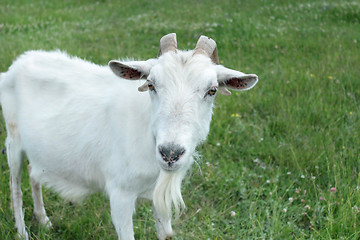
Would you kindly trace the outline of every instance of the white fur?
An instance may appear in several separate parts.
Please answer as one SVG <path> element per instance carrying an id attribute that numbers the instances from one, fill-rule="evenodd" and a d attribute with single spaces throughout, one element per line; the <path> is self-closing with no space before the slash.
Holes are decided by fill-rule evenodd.
<path id="1" fill-rule="evenodd" d="M 171 226 L 172 206 L 178 216 L 184 205 L 181 195 L 181 182 L 192 163 L 196 145 L 205 140 L 209 131 L 214 97 L 205 95 L 210 87 L 218 87 L 218 66 L 214 65 L 209 58 L 203 55 L 193 55 L 193 51 L 170 53 L 166 53 L 157 59 L 142 61 L 122 62 L 131 68 L 141 72 L 154 82 L 157 92 L 141 93 L 136 90 L 144 81 L 127 81 L 116 76 L 108 66 L 99 66 L 77 58 L 73 58 L 61 52 L 29 51 L 19 57 L 6 72 L 1 74 L 0 90 L 2 107 L 8 134 L 6 142 L 8 158 L 11 173 L 12 195 L 16 225 L 20 238 L 29 239 L 25 228 L 20 187 L 21 169 L 26 154 L 31 166 L 30 174 L 33 191 L 35 214 L 42 224 L 52 226 L 45 212 L 41 194 L 41 183 L 53 189 L 67 199 L 78 200 L 91 193 L 102 192 L 109 196 L 113 223 L 120 239 L 134 239 L 132 216 L 137 198 L 147 198 L 153 200 L 154 214 L 156 219 L 158 239 L 164 239 L 173 234 Z M 176 143 L 186 150 L 184 154 L 174 165 L 173 169 L 166 168 L 157 148 L 164 143 Z M 232 77 L 237 74 L 243 77 L 243 73 L 229 70 Z M 221 74 L 227 70 L 221 69 Z"/>

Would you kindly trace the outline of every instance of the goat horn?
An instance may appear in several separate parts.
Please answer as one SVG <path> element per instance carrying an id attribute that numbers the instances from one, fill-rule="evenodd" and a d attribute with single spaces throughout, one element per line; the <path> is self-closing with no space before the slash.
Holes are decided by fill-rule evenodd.
<path id="1" fill-rule="evenodd" d="M 208 37 L 202 35 L 199 39 L 195 48 L 194 53 L 195 54 L 203 54 L 209 56 L 211 59 L 215 64 L 219 64 L 218 54 L 216 44 L 216 42 L 212 39 Z"/>
<path id="2" fill-rule="evenodd" d="M 212 39 L 208 37 L 202 35 L 199 39 L 195 48 L 194 53 L 195 54 L 203 54 L 209 57 L 215 64 L 219 65 L 219 61 L 217 49 L 216 44 L 216 42 Z M 231 95 L 231 93 L 226 87 L 222 87 L 218 89 L 220 93 L 227 96 Z"/>
<path id="3" fill-rule="evenodd" d="M 163 54 L 170 51 L 175 52 L 176 52 L 177 46 L 176 33 L 171 33 L 164 36 L 160 39 L 160 47 L 159 51 L 158 56 L 159 57 Z"/>

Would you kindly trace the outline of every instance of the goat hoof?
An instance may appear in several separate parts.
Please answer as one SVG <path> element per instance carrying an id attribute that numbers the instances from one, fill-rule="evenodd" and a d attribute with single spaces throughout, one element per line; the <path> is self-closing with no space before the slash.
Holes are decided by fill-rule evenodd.
<path id="1" fill-rule="evenodd" d="M 37 220 L 45 229 L 49 229 L 52 228 L 52 224 L 48 217 L 46 215 L 44 216 L 40 214 L 34 214 L 33 217 L 33 219 Z"/>
<path id="2" fill-rule="evenodd" d="M 44 227 L 46 229 L 51 229 L 52 228 L 52 224 L 48 217 L 46 217 L 44 221 L 41 221 L 41 223 Z"/>
<path id="3" fill-rule="evenodd" d="M 19 240 L 29 240 L 29 237 L 27 232 L 26 231 L 23 233 L 18 233 L 17 236 Z"/>

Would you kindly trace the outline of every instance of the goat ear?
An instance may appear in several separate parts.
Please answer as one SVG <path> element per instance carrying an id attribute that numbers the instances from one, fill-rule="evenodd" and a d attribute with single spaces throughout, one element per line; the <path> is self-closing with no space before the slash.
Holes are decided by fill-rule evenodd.
<path id="1" fill-rule="evenodd" d="M 118 76 L 125 79 L 129 80 L 133 80 L 146 79 L 150 71 L 151 67 L 148 67 L 143 63 L 147 61 L 132 62 L 125 64 L 115 60 L 111 60 L 109 63 L 109 66 L 114 73 Z"/>
<path id="2" fill-rule="evenodd" d="M 248 90 L 254 87 L 258 81 L 258 76 L 254 74 L 247 74 L 237 71 L 226 68 L 220 65 L 217 65 L 217 72 L 218 80 L 220 88 L 220 93 L 224 94 L 225 95 L 230 95 L 230 92 L 226 89 L 228 88 L 231 90 L 239 91 Z"/>

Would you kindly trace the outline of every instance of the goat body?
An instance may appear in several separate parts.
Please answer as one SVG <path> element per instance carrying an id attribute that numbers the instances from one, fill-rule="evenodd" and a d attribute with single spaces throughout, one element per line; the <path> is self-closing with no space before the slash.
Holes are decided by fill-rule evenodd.
<path id="1" fill-rule="evenodd" d="M 134 239 L 132 216 L 137 198 L 152 199 L 158 238 L 163 239 L 172 236 L 171 217 L 171 207 L 178 213 L 183 205 L 179 185 L 193 161 L 193 156 L 196 146 L 205 139 L 209 131 L 215 90 L 226 87 L 237 90 L 249 89 L 257 83 L 257 76 L 244 74 L 215 64 L 205 51 L 197 51 L 203 49 L 199 42 L 195 51 L 177 51 L 175 34 L 170 34 L 164 37 L 158 58 L 145 61 L 135 61 L 127 62 L 111 61 L 109 66 L 99 66 L 77 58 L 73 58 L 62 52 L 29 51 L 19 57 L 12 65 L 7 72 L 0 75 L 0 98 L 8 135 L 6 141 L 7 153 L 11 176 L 11 186 L 16 226 L 20 237 L 28 240 L 28 234 L 25 229 L 20 184 L 22 166 L 26 154 L 30 163 L 30 175 L 34 201 L 34 214 L 43 225 L 50 227 L 51 223 L 46 215 L 42 198 L 41 188 L 42 184 L 53 189 L 65 198 L 75 201 L 95 192 L 102 192 L 109 197 L 113 223 L 120 239 Z M 145 79 L 146 83 L 139 88 L 139 81 L 126 81 L 122 79 L 134 80 Z M 149 89 L 149 94 L 140 92 Z"/>

